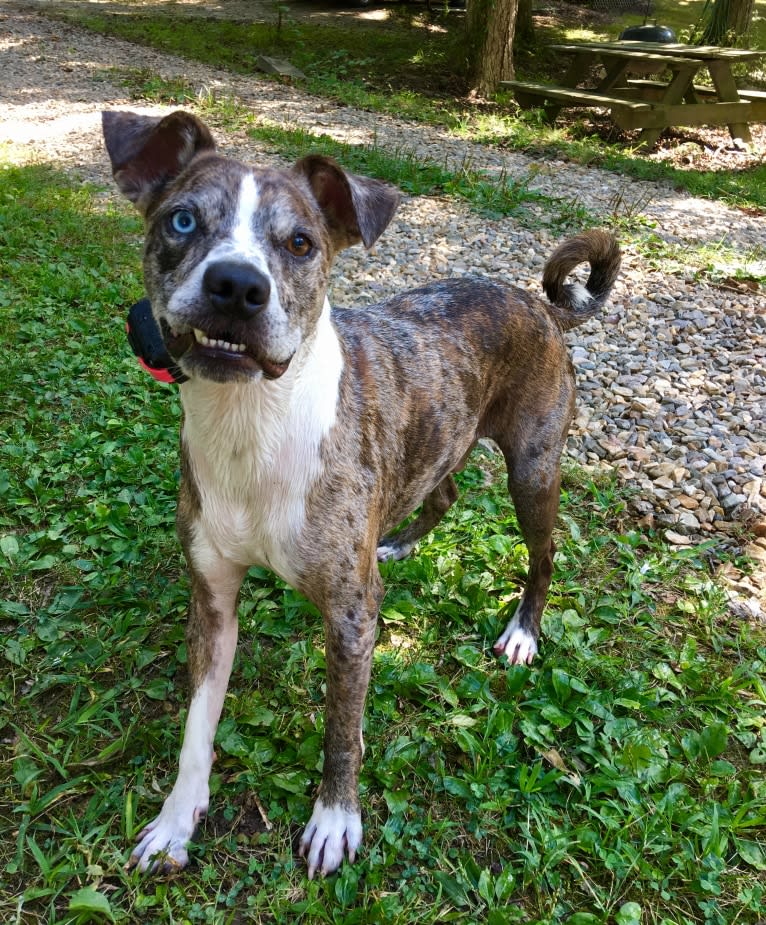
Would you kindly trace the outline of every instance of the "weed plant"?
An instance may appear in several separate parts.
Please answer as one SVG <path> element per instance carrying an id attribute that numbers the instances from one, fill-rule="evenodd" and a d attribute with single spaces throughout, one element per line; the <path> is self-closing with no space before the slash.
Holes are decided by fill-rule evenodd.
<path id="1" fill-rule="evenodd" d="M 262 570 L 253 569 L 241 599 L 241 643 L 216 742 L 211 811 L 186 873 L 169 880 L 124 871 L 127 852 L 139 828 L 156 814 L 172 782 L 186 706 L 184 623 L 189 586 L 173 531 L 179 413 L 176 391 L 147 378 L 132 357 L 123 336 L 126 307 L 141 294 L 138 222 L 127 209 L 43 166 L 6 167 L 0 171 L 0 317 L 4 379 L 0 452 L 0 620 L 1 636 L 0 921 L 11 923 L 424 923 L 618 925 L 753 924 L 766 916 L 766 641 L 763 628 L 734 615 L 709 570 L 710 547 L 678 550 L 630 522 L 623 488 L 575 469 L 566 473 L 554 584 L 543 627 L 542 655 L 533 667 L 508 667 L 491 656 L 491 643 L 514 608 L 527 563 L 495 455 L 481 449 L 461 477 L 462 501 L 408 560 L 383 565 L 386 587 L 366 720 L 367 750 L 362 778 L 366 840 L 360 860 L 327 879 L 308 882 L 294 850 L 320 775 L 324 660 L 321 618 L 301 597 Z"/>

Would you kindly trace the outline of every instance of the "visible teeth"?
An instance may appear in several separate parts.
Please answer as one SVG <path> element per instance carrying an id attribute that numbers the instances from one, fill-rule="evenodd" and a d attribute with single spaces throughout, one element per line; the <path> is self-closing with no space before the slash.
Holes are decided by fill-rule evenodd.
<path id="1" fill-rule="evenodd" d="M 235 352 L 244 353 L 247 345 L 239 343 L 232 343 L 219 339 L 214 339 L 207 337 L 200 329 L 193 329 L 194 335 L 197 342 L 203 346 L 222 349 L 231 352 Z"/>

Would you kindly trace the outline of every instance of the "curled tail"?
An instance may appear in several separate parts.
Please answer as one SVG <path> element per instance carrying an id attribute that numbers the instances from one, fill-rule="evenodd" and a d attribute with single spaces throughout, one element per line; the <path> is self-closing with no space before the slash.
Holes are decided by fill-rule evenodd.
<path id="1" fill-rule="evenodd" d="M 601 230 L 590 230 L 564 241 L 555 251 L 545 265 L 543 276 L 543 288 L 551 304 L 551 313 L 565 332 L 597 314 L 609 295 L 619 271 L 621 262 L 621 253 L 615 237 L 611 233 Z M 568 275 L 577 265 L 588 262 L 591 269 L 586 285 L 565 282 Z"/>

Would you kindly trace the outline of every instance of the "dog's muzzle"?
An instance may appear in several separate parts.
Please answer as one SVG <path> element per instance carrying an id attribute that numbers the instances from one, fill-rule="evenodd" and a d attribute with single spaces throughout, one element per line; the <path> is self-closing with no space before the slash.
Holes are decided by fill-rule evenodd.
<path id="1" fill-rule="evenodd" d="M 272 380 L 280 378 L 289 366 L 292 357 L 280 363 L 263 357 L 256 349 L 236 340 L 234 336 L 223 332 L 213 336 L 197 328 L 188 328 L 181 332 L 173 331 L 163 318 L 158 325 L 152 313 L 150 301 L 145 298 L 134 304 L 130 309 L 126 326 L 128 341 L 141 366 L 158 381 L 179 384 L 189 380 L 178 364 L 183 357 L 199 367 L 201 374 L 216 381 L 225 381 L 232 378 L 249 378 L 261 371 L 265 378 Z"/>
<path id="2" fill-rule="evenodd" d="M 161 335 L 168 351 L 178 364 L 183 363 L 186 370 L 219 382 L 237 380 L 242 381 L 261 374 L 271 380 L 280 378 L 286 371 L 292 359 L 292 354 L 283 361 L 266 357 L 258 346 L 241 340 L 242 335 L 237 331 L 244 326 L 216 314 L 200 322 L 205 328 L 187 325 L 180 329 L 171 328 L 165 318 L 160 319 Z"/>
<path id="3" fill-rule="evenodd" d="M 265 358 L 254 348 L 236 341 L 233 336 L 226 332 L 213 336 L 197 328 L 192 329 L 193 340 L 191 348 L 185 355 L 186 360 L 200 364 L 202 374 L 220 381 L 228 378 L 227 372 L 249 376 L 261 371 L 266 379 L 276 379 L 282 376 L 289 366 L 291 358 L 283 362 L 276 362 Z M 217 363 L 218 367 L 214 373 L 210 365 Z"/>
<path id="4" fill-rule="evenodd" d="M 267 355 L 256 333 L 261 324 L 259 316 L 267 310 L 272 295 L 270 278 L 251 263 L 230 260 L 218 260 L 207 267 L 202 278 L 200 311 L 196 317 L 189 318 L 181 329 L 175 329 L 165 319 L 161 320 L 163 337 L 170 353 L 184 364 L 186 370 L 217 382 L 242 381 L 261 374 L 268 379 L 278 379 L 288 369 L 292 354 L 283 361 Z"/>

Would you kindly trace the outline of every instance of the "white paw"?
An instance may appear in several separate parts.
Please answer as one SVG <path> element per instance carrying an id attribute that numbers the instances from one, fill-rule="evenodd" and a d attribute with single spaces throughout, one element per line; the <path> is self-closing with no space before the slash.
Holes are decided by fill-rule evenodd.
<path id="1" fill-rule="evenodd" d="M 504 655 L 508 658 L 509 664 L 531 664 L 538 651 L 537 642 L 531 633 L 522 628 L 516 617 L 514 617 L 494 645 L 493 649 L 496 655 L 500 656 Z"/>
<path id="2" fill-rule="evenodd" d="M 299 851 L 301 857 L 305 857 L 308 865 L 308 876 L 311 880 L 318 868 L 323 875 L 331 874 L 342 864 L 346 850 L 350 863 L 354 861 L 356 852 L 362 842 L 362 828 L 360 812 L 348 812 L 338 805 L 326 806 L 318 799 L 315 804 L 312 816 L 302 836 Z"/>
<path id="3" fill-rule="evenodd" d="M 379 562 L 400 560 L 406 557 L 414 548 L 414 544 L 402 546 L 394 544 L 385 544 L 377 547 L 377 558 Z"/>
<path id="4" fill-rule="evenodd" d="M 147 871 L 169 873 L 182 869 L 188 862 L 187 845 L 191 839 L 198 823 L 207 813 L 207 805 L 197 806 L 180 800 L 176 801 L 172 792 L 165 803 L 159 816 L 142 830 L 138 837 L 138 843 L 131 854 L 126 867 L 129 869 L 137 866 L 140 871 Z"/>

